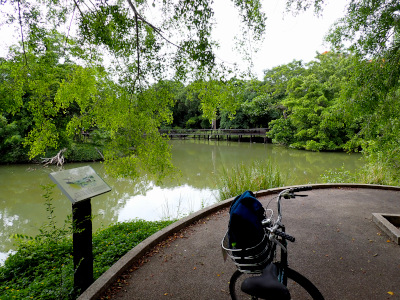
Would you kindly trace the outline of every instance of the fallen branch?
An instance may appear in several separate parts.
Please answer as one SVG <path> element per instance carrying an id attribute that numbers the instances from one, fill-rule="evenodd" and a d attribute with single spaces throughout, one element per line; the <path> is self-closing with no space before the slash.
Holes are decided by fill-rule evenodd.
<path id="1" fill-rule="evenodd" d="M 64 156 L 62 155 L 67 149 L 65 148 L 61 150 L 53 157 L 47 158 L 40 158 L 42 159 L 42 163 L 46 166 L 50 164 L 55 164 L 58 166 L 63 166 L 64 162 Z"/>

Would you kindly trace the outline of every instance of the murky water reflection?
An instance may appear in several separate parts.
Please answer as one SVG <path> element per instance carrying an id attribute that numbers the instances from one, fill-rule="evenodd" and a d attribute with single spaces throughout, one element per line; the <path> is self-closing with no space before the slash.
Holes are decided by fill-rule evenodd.
<path id="1" fill-rule="evenodd" d="M 136 218 L 151 220 L 180 217 L 215 203 L 218 196 L 216 188 L 216 182 L 222 168 L 228 169 L 242 162 L 250 164 L 254 161 L 270 158 L 285 172 L 289 173 L 291 180 L 290 184 L 299 184 L 314 183 L 318 181 L 319 177 L 325 170 L 343 166 L 350 171 L 362 166 L 361 155 L 331 152 L 327 153 L 319 153 L 295 150 L 269 144 L 260 144 L 240 143 L 221 141 L 187 140 L 189 141 L 172 141 L 173 149 L 172 155 L 174 163 L 181 171 L 181 176 L 177 179 L 168 181 L 159 187 L 151 183 L 139 186 L 130 180 L 124 179 L 117 180 L 108 176 L 104 171 L 103 165 L 99 163 L 69 164 L 64 168 L 74 168 L 90 164 L 100 176 L 112 187 L 112 191 L 92 199 L 92 213 L 95 217 L 93 223 L 94 230 L 112 223 L 126 221 Z M 55 167 L 44 168 L 34 165 L 2 165 L 0 169 L 0 261 L 5 258 L 8 251 L 14 248 L 10 235 L 18 233 L 36 236 L 41 225 L 46 222 L 47 214 L 44 204 L 43 192 L 41 186 L 52 183 L 47 174 L 59 170 Z M 56 219 L 59 224 L 63 223 L 67 215 L 71 214 L 71 203 L 56 187 L 53 194 Z"/>

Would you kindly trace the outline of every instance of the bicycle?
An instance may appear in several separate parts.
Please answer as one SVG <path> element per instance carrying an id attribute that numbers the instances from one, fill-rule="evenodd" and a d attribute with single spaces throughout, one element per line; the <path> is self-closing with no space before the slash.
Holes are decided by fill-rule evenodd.
<path id="1" fill-rule="evenodd" d="M 265 219 L 262 222 L 265 233 L 261 242 L 254 247 L 242 249 L 235 249 L 229 248 L 228 235 L 228 231 L 225 235 L 221 243 L 223 249 L 233 261 L 237 268 L 231 277 L 229 285 L 229 289 L 232 300 L 243 299 L 250 299 L 254 300 L 259 298 L 264 299 L 315 299 L 322 300 L 324 299 L 322 295 L 312 282 L 302 275 L 289 267 L 288 260 L 287 241 L 294 242 L 296 239 L 285 232 L 285 226 L 281 223 L 282 217 L 280 202 L 282 198 L 288 199 L 306 195 L 295 195 L 296 192 L 311 190 L 312 188 L 308 186 L 298 187 L 282 190 L 277 197 L 278 216 L 276 220 L 273 219 L 273 209 L 268 209 L 269 203 L 264 215 Z M 278 260 L 277 246 L 280 246 L 280 259 Z"/>

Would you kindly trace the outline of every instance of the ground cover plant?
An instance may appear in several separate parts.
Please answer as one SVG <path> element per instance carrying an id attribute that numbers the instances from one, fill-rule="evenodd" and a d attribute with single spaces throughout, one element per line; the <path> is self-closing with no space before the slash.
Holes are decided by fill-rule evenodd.
<path id="1" fill-rule="evenodd" d="M 28 237 L 20 235 L 15 236 L 19 244 L 17 252 L 9 257 L 0 268 L 0 299 L 75 299 L 79 291 L 74 291 L 73 282 L 74 275 L 71 221 L 67 219 L 63 227 L 58 227 L 54 220 L 53 207 L 51 203 L 51 195 L 48 187 L 45 194 L 49 221 L 41 227 L 39 236 L 33 237 Z M 118 223 L 98 231 L 93 234 L 94 277 L 95 281 L 99 277 L 121 257 L 142 241 L 151 235 L 174 222 L 173 220 L 157 221 L 150 222 L 138 219 L 131 222 Z"/>

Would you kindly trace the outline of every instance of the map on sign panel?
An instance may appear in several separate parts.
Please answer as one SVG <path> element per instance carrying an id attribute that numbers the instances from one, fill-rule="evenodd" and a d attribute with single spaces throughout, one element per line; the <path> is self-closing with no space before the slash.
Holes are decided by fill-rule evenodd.
<path id="1" fill-rule="evenodd" d="M 83 166 L 85 167 L 76 168 L 62 171 L 58 172 L 54 172 L 49 174 L 50 177 L 57 185 L 62 191 L 71 201 L 73 203 L 94 197 L 95 196 L 111 191 L 111 189 L 97 173 L 89 166 Z"/>

